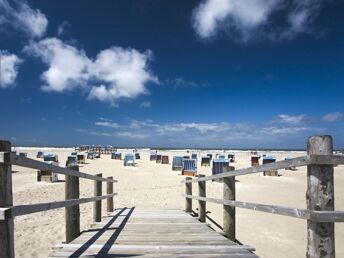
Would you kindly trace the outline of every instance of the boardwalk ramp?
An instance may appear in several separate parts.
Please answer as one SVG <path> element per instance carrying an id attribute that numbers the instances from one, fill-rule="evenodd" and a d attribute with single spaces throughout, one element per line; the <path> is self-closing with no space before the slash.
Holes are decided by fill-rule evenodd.
<path id="1" fill-rule="evenodd" d="M 138 209 L 134 208 L 127 208 L 117 209 L 91 228 L 83 232 L 80 236 L 70 243 L 56 246 L 50 258 L 73 257 L 112 257 L 209 257 L 230 257 L 235 258 L 258 257 L 250 251 L 254 251 L 251 247 L 237 244 L 229 240 L 210 228 L 207 224 L 201 223 L 195 218 L 181 210 L 165 209 Z"/>

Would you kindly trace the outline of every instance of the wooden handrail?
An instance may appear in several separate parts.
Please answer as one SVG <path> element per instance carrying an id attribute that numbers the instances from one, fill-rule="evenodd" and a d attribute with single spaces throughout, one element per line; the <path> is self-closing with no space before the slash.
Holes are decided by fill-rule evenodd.
<path id="1" fill-rule="evenodd" d="M 13 153 L 11 153 L 11 164 L 34 169 L 43 170 L 48 170 L 58 174 L 62 174 L 67 175 L 98 181 L 110 182 L 117 183 L 118 181 L 116 180 L 105 178 L 100 177 L 81 172 L 76 171 L 69 168 L 66 168 L 49 164 L 39 161 L 25 157 L 20 156 Z"/>
<path id="2" fill-rule="evenodd" d="M 188 210 L 192 210 L 192 199 L 205 202 L 219 203 L 223 205 L 223 227 L 224 235 L 234 241 L 235 239 L 235 207 L 293 217 L 307 220 L 307 257 L 317 258 L 324 257 L 335 258 L 335 245 L 334 222 L 344 222 L 344 211 L 334 211 L 334 166 L 344 164 L 344 155 L 332 155 L 333 151 L 332 137 L 328 135 L 323 136 L 314 136 L 309 138 L 307 144 L 307 156 L 300 157 L 291 159 L 232 171 L 228 171 L 220 174 L 192 179 L 188 178 L 182 181 L 186 186 L 187 191 L 184 195 Z M 292 167 L 299 167 L 307 165 L 307 191 L 306 195 L 307 203 L 307 209 L 292 208 L 281 206 L 235 201 L 235 176 L 251 174 L 272 170 L 277 170 Z M 216 179 L 223 179 L 223 199 L 210 198 L 205 196 L 205 190 L 200 192 L 199 196 L 192 196 L 192 183 L 197 183 Z"/>
<path id="3" fill-rule="evenodd" d="M 80 233 L 80 216 L 79 205 L 84 203 L 95 202 L 94 210 L 98 221 L 101 221 L 101 200 L 108 199 L 107 211 L 113 212 L 113 196 L 118 194 L 113 192 L 113 183 L 118 182 L 111 177 L 103 178 L 101 174 L 95 175 L 86 174 L 88 173 L 79 172 L 79 166 L 72 166 L 64 168 L 11 153 L 11 143 L 7 141 L 0 141 L 0 257 L 14 258 L 14 233 L 13 218 L 18 216 L 60 208 L 65 208 L 66 232 L 66 242 L 68 243 L 74 240 Z M 50 171 L 58 174 L 62 174 L 66 176 L 65 187 L 65 200 L 53 202 L 34 204 L 13 206 L 12 193 L 12 165 L 27 167 L 33 169 Z M 95 197 L 79 198 L 79 178 L 83 178 L 95 181 Z M 107 195 L 102 195 L 102 182 L 107 182 Z"/>
<path id="4" fill-rule="evenodd" d="M 0 208 L 0 220 L 7 220 L 7 219 L 15 217 L 44 211 L 61 208 L 92 202 L 101 200 L 109 198 L 117 195 L 117 193 L 113 193 L 107 195 L 91 197 L 86 198 L 74 199 L 52 202 L 35 204 L 21 205 L 3 208 Z"/>
<path id="5" fill-rule="evenodd" d="M 299 167 L 307 165 L 340 165 L 344 164 L 344 156 L 340 155 L 309 155 L 287 160 L 279 161 L 272 163 L 263 164 L 263 165 L 249 167 L 219 174 L 192 179 L 186 179 L 181 182 L 184 183 L 192 183 L 217 179 L 228 177 L 232 177 L 251 174 L 259 173 L 264 171 L 275 170 L 283 169 L 291 167 Z"/>

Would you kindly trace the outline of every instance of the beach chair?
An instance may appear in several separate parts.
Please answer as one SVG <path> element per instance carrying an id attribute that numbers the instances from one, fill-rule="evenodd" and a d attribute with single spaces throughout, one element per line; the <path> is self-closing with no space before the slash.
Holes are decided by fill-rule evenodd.
<path id="1" fill-rule="evenodd" d="M 38 151 L 36 157 L 37 158 L 43 158 L 44 154 L 44 152 L 42 151 Z"/>
<path id="2" fill-rule="evenodd" d="M 38 170 L 37 173 L 37 181 L 52 182 L 50 183 L 58 182 L 58 175 L 55 173 L 51 171 L 47 170 Z M 43 156 L 43 159 L 46 164 L 58 166 L 58 156 L 53 154 L 48 154 Z"/>
<path id="3" fill-rule="evenodd" d="M 155 152 L 154 153 L 150 153 L 150 161 L 156 161 L 157 155 Z"/>
<path id="4" fill-rule="evenodd" d="M 174 156 L 172 162 L 172 170 L 175 171 L 181 171 L 183 168 L 183 157 L 179 156 Z"/>
<path id="5" fill-rule="evenodd" d="M 251 166 L 258 166 L 259 164 L 259 162 L 260 156 L 256 155 L 252 155 L 251 158 Z"/>
<path id="6" fill-rule="evenodd" d="M 125 155 L 124 158 L 124 166 L 134 166 L 135 164 L 135 158 L 133 154 L 129 153 Z"/>
<path id="7" fill-rule="evenodd" d="M 266 156 L 264 157 L 263 158 L 262 164 L 263 162 L 263 164 L 267 164 L 276 162 L 276 158 L 271 156 Z M 263 175 L 266 176 L 278 176 L 278 171 L 276 170 L 265 170 L 267 171 L 263 171 Z"/>
<path id="8" fill-rule="evenodd" d="M 226 159 L 226 156 L 223 154 L 216 154 L 216 158 L 219 159 Z"/>
<path id="9" fill-rule="evenodd" d="M 135 159 L 140 159 L 140 155 L 137 151 L 135 154 Z"/>
<path id="10" fill-rule="evenodd" d="M 206 156 L 207 157 L 202 157 L 201 160 L 201 166 L 210 166 L 210 159 L 211 161 L 210 157 Z"/>
<path id="11" fill-rule="evenodd" d="M 162 155 L 161 158 L 161 164 L 169 164 L 169 156 L 165 155 Z"/>
<path id="12" fill-rule="evenodd" d="M 116 157 L 116 152 L 112 152 L 111 155 L 111 159 L 115 159 Z"/>
<path id="13" fill-rule="evenodd" d="M 161 163 L 161 159 L 162 155 L 158 154 L 156 156 L 156 163 Z"/>
<path id="14" fill-rule="evenodd" d="M 197 164 L 195 159 L 185 159 L 184 158 L 183 163 L 182 175 L 189 176 L 196 176 L 197 174 Z"/>
<path id="15" fill-rule="evenodd" d="M 69 155 L 67 158 L 66 165 L 66 167 L 77 166 L 78 162 L 77 161 L 77 156 L 73 155 Z"/>
<path id="16" fill-rule="evenodd" d="M 197 153 L 193 153 L 192 155 L 191 153 L 191 159 L 193 159 L 197 160 Z"/>
<path id="17" fill-rule="evenodd" d="M 87 155 L 87 159 L 94 159 L 94 152 L 88 152 Z"/>
<path id="18" fill-rule="evenodd" d="M 78 154 L 77 155 L 77 163 L 80 164 L 85 164 L 85 155 L 80 153 Z"/>
<path id="19" fill-rule="evenodd" d="M 229 160 L 227 159 L 223 159 L 224 158 L 220 159 L 214 159 L 212 163 L 212 175 L 220 174 L 228 171 L 229 164 Z M 214 179 L 211 181 L 221 182 L 223 181 L 222 177 L 221 179 Z"/>
<path id="20" fill-rule="evenodd" d="M 116 152 L 115 156 L 115 160 L 121 160 L 122 158 L 122 153 Z"/>
<path id="21" fill-rule="evenodd" d="M 231 154 L 228 154 L 227 159 L 228 157 L 229 162 L 235 162 L 235 154 L 233 153 L 229 153 Z"/>

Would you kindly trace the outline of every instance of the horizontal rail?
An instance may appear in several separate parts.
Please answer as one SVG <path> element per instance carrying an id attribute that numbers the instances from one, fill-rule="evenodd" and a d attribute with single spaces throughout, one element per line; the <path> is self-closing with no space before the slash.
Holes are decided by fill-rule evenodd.
<path id="1" fill-rule="evenodd" d="M 62 201 L 51 202 L 45 203 L 36 204 L 20 205 L 11 207 L 1 208 L 0 209 L 0 220 L 5 220 L 14 217 L 33 213 L 45 211 L 55 209 L 72 206 L 90 202 L 94 201 L 98 201 L 104 199 L 110 198 L 118 194 L 116 193 L 112 193 L 114 194 L 84 198 L 77 199 L 73 199 Z"/>
<path id="2" fill-rule="evenodd" d="M 183 180 L 182 183 L 190 183 L 210 180 L 223 178 L 228 177 L 232 177 L 244 175 L 257 173 L 265 171 L 283 169 L 291 167 L 299 167 L 307 165 L 313 165 L 317 164 L 324 165 L 331 165 L 344 164 L 344 156 L 340 155 L 309 155 L 287 160 L 279 161 L 271 163 L 236 170 L 210 176 L 186 180 Z"/>
<path id="3" fill-rule="evenodd" d="M 226 200 L 214 198 L 202 197 L 183 194 L 183 197 L 203 201 L 221 204 L 230 206 L 258 211 L 286 216 L 303 219 L 311 220 L 317 222 L 344 222 L 344 211 L 310 211 L 306 209 L 292 208 L 280 206 L 245 202 L 230 200 Z"/>
<path id="4" fill-rule="evenodd" d="M 116 184 L 117 180 L 112 180 L 92 175 L 67 168 L 62 168 L 64 167 L 57 166 L 32 159 L 14 154 L 11 153 L 10 159 L 12 164 L 14 165 L 31 168 L 33 169 L 53 171 L 54 173 L 68 175 L 83 178 L 98 181 L 112 182 Z"/>

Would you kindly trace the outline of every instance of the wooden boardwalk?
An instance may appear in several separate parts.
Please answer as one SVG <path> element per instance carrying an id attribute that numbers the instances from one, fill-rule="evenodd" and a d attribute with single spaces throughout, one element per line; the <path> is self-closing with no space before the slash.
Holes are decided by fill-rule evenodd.
<path id="1" fill-rule="evenodd" d="M 141 257 L 230 257 L 235 258 L 258 257 L 250 251 L 254 249 L 248 246 L 239 245 L 229 240 L 212 229 L 204 223 L 200 223 L 197 218 L 193 217 L 181 210 L 163 209 L 145 210 L 133 208 L 125 208 L 121 209 L 117 209 L 87 231 L 82 232 L 80 236 L 70 243 L 56 246 L 54 251 L 50 257 L 132 257 L 140 256 Z"/>

